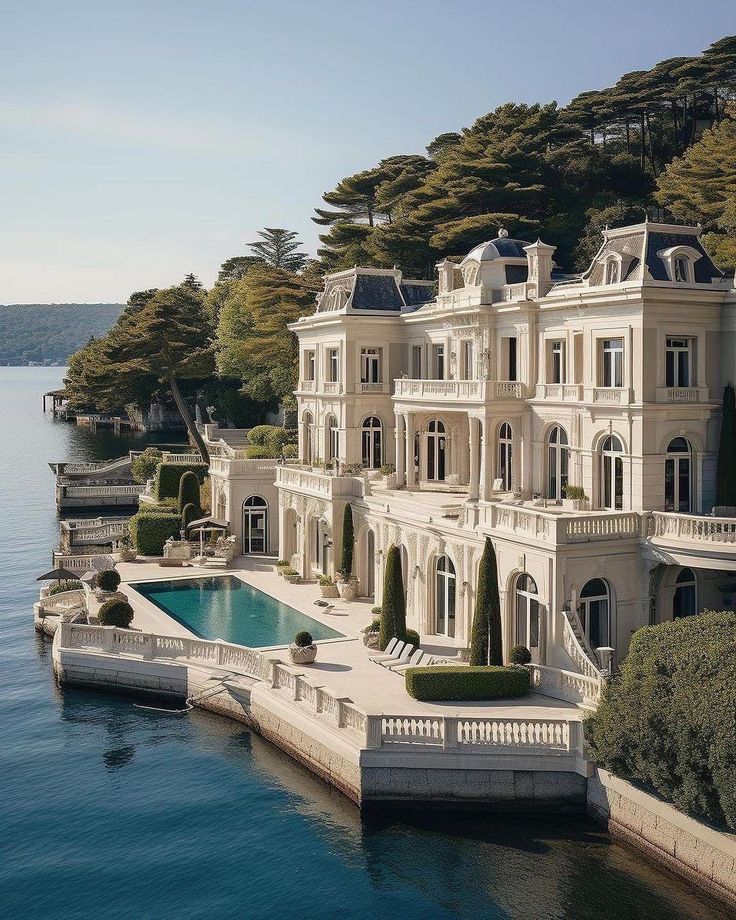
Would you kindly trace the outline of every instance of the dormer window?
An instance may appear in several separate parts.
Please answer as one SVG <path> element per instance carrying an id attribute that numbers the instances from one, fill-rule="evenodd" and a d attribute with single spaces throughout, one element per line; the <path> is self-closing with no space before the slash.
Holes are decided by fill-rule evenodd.
<path id="1" fill-rule="evenodd" d="M 685 256 L 678 256 L 673 260 L 674 272 L 674 278 L 675 282 L 682 282 L 686 283 L 690 281 L 690 262 Z"/>
<path id="2" fill-rule="evenodd" d="M 605 264 L 605 284 L 610 285 L 618 283 L 620 280 L 620 260 L 615 257 L 610 257 Z"/>
<path id="3" fill-rule="evenodd" d="M 665 266 L 669 282 L 691 284 L 695 282 L 694 265 L 702 257 L 702 253 L 690 246 L 678 245 L 657 252 L 657 256 L 661 259 Z"/>
<path id="4" fill-rule="evenodd" d="M 478 281 L 479 266 L 477 263 L 471 262 L 462 268 L 464 286 L 469 287 L 477 285 Z"/>

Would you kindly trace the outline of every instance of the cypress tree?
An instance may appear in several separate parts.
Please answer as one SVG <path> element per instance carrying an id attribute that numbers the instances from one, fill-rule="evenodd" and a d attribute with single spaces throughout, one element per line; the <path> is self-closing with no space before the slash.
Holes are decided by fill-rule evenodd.
<path id="1" fill-rule="evenodd" d="M 385 649 L 391 639 L 395 637 L 402 641 L 406 641 L 406 608 L 401 565 L 401 557 L 399 548 L 393 545 L 387 551 L 383 590 L 383 597 L 380 621 L 379 646 L 381 650 Z"/>
<path id="2" fill-rule="evenodd" d="M 192 521 L 196 520 L 200 512 L 199 507 L 192 503 L 187 503 L 182 510 L 182 530 L 186 533 L 188 528 Z"/>
<path id="3" fill-rule="evenodd" d="M 354 528 L 351 503 L 347 503 L 344 510 L 343 520 L 342 543 L 341 568 L 340 570 L 346 579 L 352 574 L 353 564 L 354 542 Z"/>
<path id="4" fill-rule="evenodd" d="M 736 395 L 733 384 L 729 382 L 724 389 L 721 427 L 717 466 L 717 505 L 736 506 Z"/>
<path id="5" fill-rule="evenodd" d="M 182 475 L 179 482 L 178 499 L 178 509 L 181 514 L 187 505 L 192 504 L 198 509 L 200 508 L 200 489 L 199 480 L 196 474 L 192 470 L 187 470 Z"/>
<path id="6" fill-rule="evenodd" d="M 501 617 L 496 555 L 491 539 L 486 537 L 485 546 L 480 562 L 473 623 L 471 635 L 470 665 L 503 665 Z"/>

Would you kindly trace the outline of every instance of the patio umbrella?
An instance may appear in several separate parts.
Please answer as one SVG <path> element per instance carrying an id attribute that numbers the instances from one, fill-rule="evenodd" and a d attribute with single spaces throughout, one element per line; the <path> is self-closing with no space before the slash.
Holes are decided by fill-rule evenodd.
<path id="1" fill-rule="evenodd" d="M 96 579 L 97 572 L 93 571 L 88 571 L 79 577 L 79 580 L 85 583 L 90 584 Z"/>
<path id="2" fill-rule="evenodd" d="M 60 583 L 63 580 L 77 580 L 79 575 L 61 567 L 58 567 L 42 575 L 37 577 L 37 581 L 51 581 L 55 580 Z"/>

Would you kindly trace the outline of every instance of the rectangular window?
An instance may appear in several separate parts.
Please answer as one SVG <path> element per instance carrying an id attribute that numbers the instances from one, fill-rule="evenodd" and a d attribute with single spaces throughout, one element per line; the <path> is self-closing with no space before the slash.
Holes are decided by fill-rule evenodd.
<path id="1" fill-rule="evenodd" d="M 517 381 L 518 377 L 517 358 L 517 341 L 516 337 L 512 337 L 507 340 L 508 344 L 508 373 L 507 377 L 508 381 Z"/>
<path id="2" fill-rule="evenodd" d="M 549 383 L 558 384 L 563 384 L 566 382 L 565 371 L 565 342 L 562 340 L 555 340 L 550 343 L 549 362 Z"/>
<path id="3" fill-rule="evenodd" d="M 305 354 L 305 379 L 308 381 L 314 381 L 316 376 L 316 357 L 314 351 L 307 351 Z"/>
<path id="4" fill-rule="evenodd" d="M 422 345 L 414 345 L 411 352 L 412 356 L 411 361 L 411 377 L 414 379 L 422 379 Z"/>
<path id="5" fill-rule="evenodd" d="M 335 382 L 339 381 L 339 350 L 335 348 L 328 350 L 328 380 L 331 382 Z"/>
<path id="6" fill-rule="evenodd" d="M 624 345 L 622 337 L 613 339 L 607 339 L 602 341 L 602 366 L 601 385 L 604 387 L 623 387 L 623 381 L 624 377 L 623 368 L 623 353 Z"/>
<path id="7" fill-rule="evenodd" d="M 462 374 L 464 379 L 469 380 L 474 379 L 474 369 L 473 365 L 474 361 L 473 354 L 473 342 L 469 340 L 464 341 L 462 350 L 463 360 Z"/>
<path id="8" fill-rule="evenodd" d="M 694 340 L 686 337 L 667 337 L 666 341 L 665 372 L 665 385 L 675 387 L 688 387 L 693 386 L 694 376 L 694 358 Z"/>
<path id="9" fill-rule="evenodd" d="M 362 348 L 360 357 L 361 359 L 361 383 L 382 383 L 381 370 L 381 348 Z"/>
<path id="10" fill-rule="evenodd" d="M 445 350 L 443 344 L 433 345 L 434 367 L 435 379 L 445 379 Z"/>

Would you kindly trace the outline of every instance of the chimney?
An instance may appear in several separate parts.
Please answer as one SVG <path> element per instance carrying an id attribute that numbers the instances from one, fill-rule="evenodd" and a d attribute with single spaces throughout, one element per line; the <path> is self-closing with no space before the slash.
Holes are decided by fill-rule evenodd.
<path id="1" fill-rule="evenodd" d="M 438 286 L 439 294 L 445 294 L 451 292 L 454 286 L 454 270 L 456 267 L 455 263 L 446 258 L 441 262 L 437 263 L 436 268 L 438 272 Z"/>
<path id="2" fill-rule="evenodd" d="M 523 248 L 527 255 L 528 267 L 528 283 L 537 285 L 536 297 L 544 297 L 552 286 L 551 274 L 554 263 L 552 257 L 556 247 L 544 243 L 539 239 L 534 243 Z"/>

